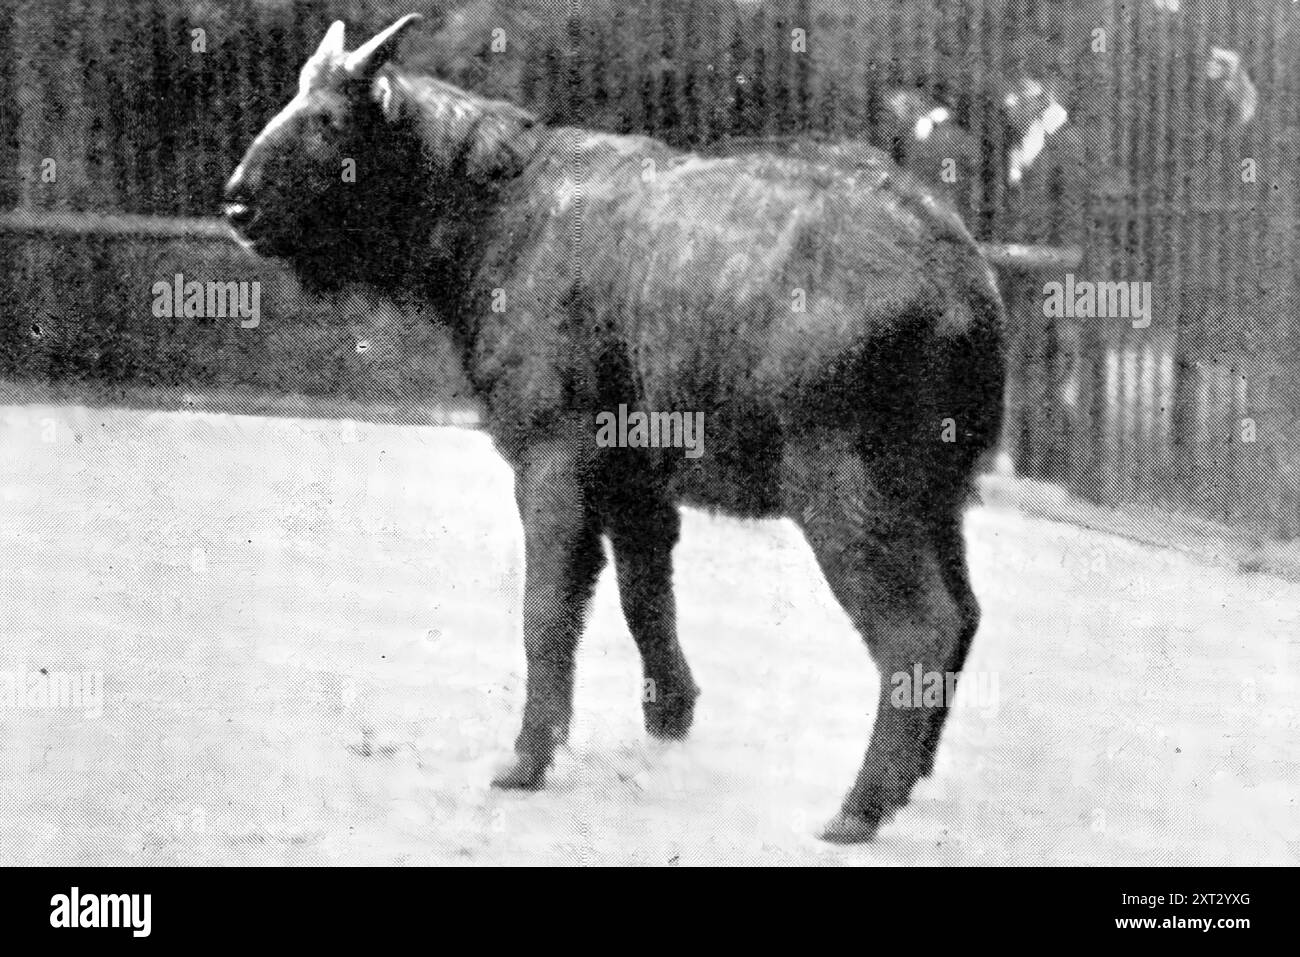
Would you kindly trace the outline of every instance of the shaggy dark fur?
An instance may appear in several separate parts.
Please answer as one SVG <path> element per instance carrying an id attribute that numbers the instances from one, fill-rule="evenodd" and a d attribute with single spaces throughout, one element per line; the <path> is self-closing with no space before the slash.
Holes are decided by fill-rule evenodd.
<path id="1" fill-rule="evenodd" d="M 527 695 L 515 764 L 496 781 L 502 787 L 537 788 L 569 725 L 576 649 L 585 611 L 603 561 L 602 534 L 612 542 L 621 600 L 653 694 L 643 703 L 648 731 L 669 738 L 687 734 L 698 692 L 676 636 L 670 566 L 680 502 L 747 516 L 790 516 L 802 529 L 839 601 L 868 644 L 883 677 L 872 739 L 858 778 L 824 835 L 831 840 L 867 840 L 931 767 L 947 707 L 896 708 L 889 701 L 896 672 L 960 672 L 979 617 L 966 573 L 959 517 L 975 464 L 998 434 L 1003 386 L 1002 307 L 991 272 L 960 220 L 882 156 L 849 166 L 823 158 L 755 153 L 712 159 L 677 153 L 649 138 L 541 127 L 526 111 L 383 65 L 404 23 L 349 59 L 332 36 L 304 70 L 302 92 L 253 144 L 228 187 L 232 221 L 256 250 L 288 260 L 306 280 L 322 286 L 357 280 L 432 303 L 461 343 L 470 380 L 488 410 L 487 427 L 515 471 L 517 502 L 525 532 Z M 640 410 L 704 412 L 705 454 L 692 460 L 677 449 L 600 448 L 594 417 L 622 404 Z M 341 182 L 340 164 L 356 159 L 356 183 Z"/>

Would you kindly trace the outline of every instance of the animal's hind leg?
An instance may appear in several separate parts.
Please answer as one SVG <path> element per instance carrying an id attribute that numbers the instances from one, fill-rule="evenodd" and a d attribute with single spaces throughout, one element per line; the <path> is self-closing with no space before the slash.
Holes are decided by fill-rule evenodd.
<path id="1" fill-rule="evenodd" d="M 680 517 L 674 502 L 653 499 L 647 504 L 644 500 L 616 510 L 605 518 L 613 548 L 621 603 L 627 624 L 642 656 L 644 683 L 642 701 L 646 730 L 652 735 L 665 738 L 685 737 L 692 723 L 695 700 L 699 692 L 677 638 L 672 580 L 672 550 L 679 536 Z"/>
<path id="2" fill-rule="evenodd" d="M 922 692 L 955 661 L 962 634 L 962 615 L 945 582 L 943 567 L 927 523 L 895 495 L 886 495 L 872 475 L 872 463 L 862 457 L 852 435 L 830 432 L 789 441 L 783 463 L 783 487 L 788 513 L 802 528 L 835 596 L 867 644 L 882 676 L 872 736 L 857 779 L 845 798 L 841 812 L 827 825 L 822 838 L 839 842 L 866 841 L 906 800 L 927 765 L 926 749 L 935 715 Z"/>
<path id="3" fill-rule="evenodd" d="M 932 535 L 946 586 L 959 611 L 962 623 L 957 645 L 946 671 L 954 676 L 952 687 L 956 687 L 980 622 L 980 608 L 970 582 L 965 543 L 961 528 L 961 516 L 959 507 L 949 516 L 939 520 Z M 951 702 L 945 697 L 944 705 L 933 712 L 931 723 L 925 744 L 927 758 L 921 776 L 927 776 L 931 773 Z M 945 688 L 950 687 L 945 680 Z"/>

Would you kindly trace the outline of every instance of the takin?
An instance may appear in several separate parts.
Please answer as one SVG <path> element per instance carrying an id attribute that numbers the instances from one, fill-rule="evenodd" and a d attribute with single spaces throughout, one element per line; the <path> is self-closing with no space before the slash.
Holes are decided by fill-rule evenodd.
<path id="1" fill-rule="evenodd" d="M 867 841 L 907 800 L 916 781 L 931 772 L 950 700 L 895 707 L 890 675 L 959 675 L 976 631 L 980 612 L 968 578 L 961 521 L 977 462 L 998 438 L 1005 375 L 1003 307 L 991 268 L 958 217 L 883 159 L 860 167 L 766 152 L 712 158 L 676 151 L 652 138 L 546 126 L 520 107 L 480 97 L 390 63 L 401 38 L 420 18 L 411 14 L 349 53 L 337 21 L 302 70 L 297 95 L 257 136 L 226 186 L 227 220 L 249 249 L 287 262 L 308 286 L 329 290 L 354 282 L 425 305 L 446 324 L 485 412 L 485 426 L 515 473 L 515 499 L 524 530 L 526 697 L 513 760 L 493 782 L 501 788 L 538 789 L 571 721 L 576 648 L 609 538 L 623 612 L 643 662 L 647 733 L 672 740 L 688 734 L 699 692 L 676 632 L 671 560 L 683 504 L 744 517 L 789 517 L 800 528 L 837 599 L 883 674 L 873 729 L 860 773 L 821 836 L 836 842 Z M 602 441 L 599 420 L 655 414 L 701 423 L 703 454 L 688 456 L 668 443 Z M 743 635 L 724 636 L 742 655 Z"/>

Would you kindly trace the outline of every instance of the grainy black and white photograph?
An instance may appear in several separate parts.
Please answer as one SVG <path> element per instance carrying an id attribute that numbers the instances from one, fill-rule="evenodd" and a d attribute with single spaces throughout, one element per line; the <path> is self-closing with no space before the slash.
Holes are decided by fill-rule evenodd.
<path id="1" fill-rule="evenodd" d="M 1300 862 L 1300 7 L 1284 0 L 0 0 L 0 867 L 667 866 L 1274 867 Z M 147 901 L 111 901 L 73 885 L 49 902 L 50 927 L 150 930 Z M 1237 887 L 1192 887 L 1221 893 L 1214 928 L 1250 927 Z"/>

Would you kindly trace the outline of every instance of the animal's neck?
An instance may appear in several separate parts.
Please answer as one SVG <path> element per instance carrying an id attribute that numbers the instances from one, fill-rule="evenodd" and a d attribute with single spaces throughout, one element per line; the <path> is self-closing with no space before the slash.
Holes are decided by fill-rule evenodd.
<path id="1" fill-rule="evenodd" d="M 392 71 L 385 77 L 384 106 L 408 146 L 397 151 L 418 167 L 418 179 L 423 185 L 419 199 L 412 197 L 407 231 L 412 267 L 409 277 L 412 293 L 431 302 L 458 338 L 469 334 L 469 319 L 462 306 L 470 279 L 477 266 L 484 227 L 500 200 L 501 192 L 522 173 L 543 139 L 532 115 L 510 104 L 483 99 L 435 79 Z"/>

